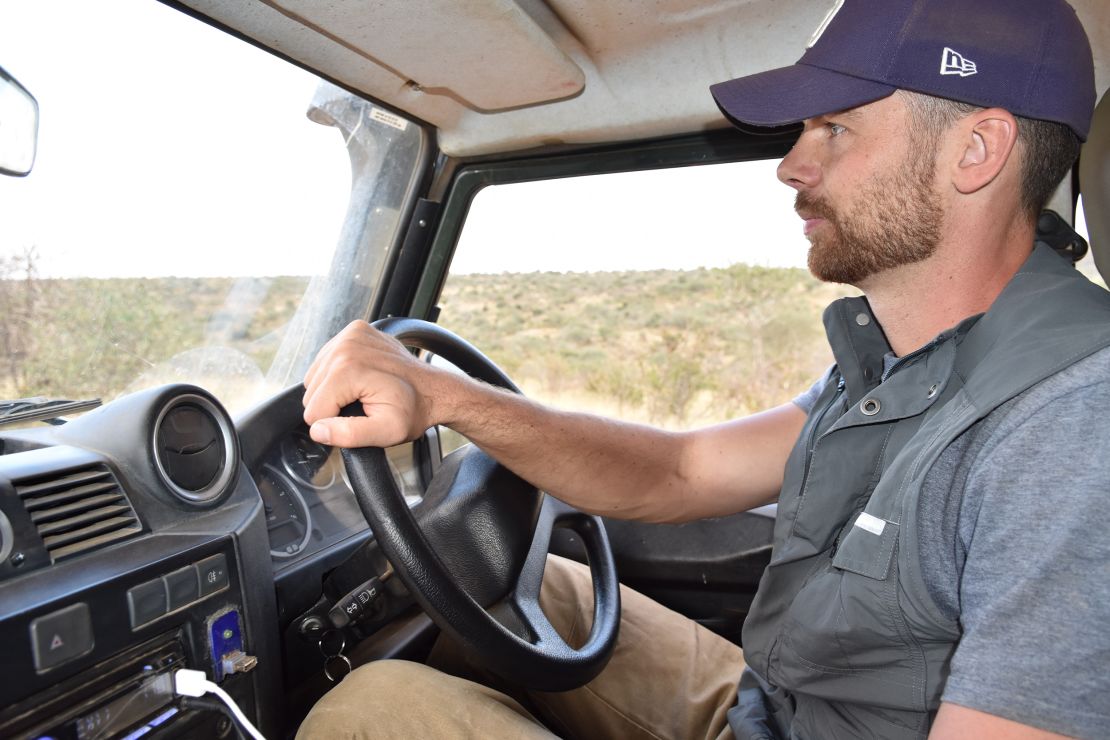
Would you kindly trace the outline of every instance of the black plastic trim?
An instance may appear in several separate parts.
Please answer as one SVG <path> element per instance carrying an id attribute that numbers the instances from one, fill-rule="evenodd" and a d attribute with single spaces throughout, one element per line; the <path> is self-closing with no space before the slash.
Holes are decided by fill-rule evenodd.
<path id="1" fill-rule="evenodd" d="M 427 260 L 440 213 L 440 203 L 420 198 L 415 205 L 397 261 L 387 285 L 385 296 L 377 315 L 388 317 L 402 315 L 411 303 L 417 288 L 423 267 Z"/>

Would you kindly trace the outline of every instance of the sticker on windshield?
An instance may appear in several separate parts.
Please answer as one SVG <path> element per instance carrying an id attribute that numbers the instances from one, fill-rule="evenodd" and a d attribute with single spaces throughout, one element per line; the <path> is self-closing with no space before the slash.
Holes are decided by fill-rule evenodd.
<path id="1" fill-rule="evenodd" d="M 407 128 L 408 122 L 401 117 L 376 107 L 370 110 L 369 116 L 371 119 L 385 124 L 402 131 Z"/>

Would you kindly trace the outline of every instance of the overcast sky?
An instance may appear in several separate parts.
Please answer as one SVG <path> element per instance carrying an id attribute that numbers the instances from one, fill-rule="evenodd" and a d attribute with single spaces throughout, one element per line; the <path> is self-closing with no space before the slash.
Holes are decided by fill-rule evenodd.
<path id="1" fill-rule="evenodd" d="M 776 162 L 761 161 L 508 185 L 485 189 L 474 200 L 452 268 L 461 271 L 488 272 L 500 269 L 508 272 L 618 270 L 633 264 L 639 269 L 688 269 L 696 267 L 722 267 L 738 262 L 772 266 L 804 266 L 808 243 L 802 235 L 802 223 L 793 211 L 793 191 L 775 179 Z"/>
<path id="2" fill-rule="evenodd" d="M 154 1 L 0 0 L 0 64 L 31 90 L 40 103 L 39 155 L 32 175 L 22 179 L 0 177 L 0 251 L 11 254 L 33 244 L 40 253 L 43 272 L 55 275 L 162 275 L 179 273 L 183 254 L 190 258 L 185 272 L 204 275 L 301 274 L 326 267 L 346 207 L 350 168 L 339 131 L 308 121 L 305 114 L 317 84 L 315 77 Z"/>
<path id="3" fill-rule="evenodd" d="M 41 118 L 39 155 L 33 174 L 23 179 L 0 177 L 0 257 L 36 247 L 43 276 L 275 275 L 317 273 L 326 269 L 346 209 L 350 167 L 338 132 L 304 117 L 318 82 L 313 76 L 154 1 L 0 0 L 0 64 L 25 84 L 40 100 Z M 776 181 L 772 161 L 500 186 L 478 194 L 454 267 L 458 271 L 598 270 L 715 267 L 741 262 L 775 266 L 803 266 L 808 245 L 792 207 L 792 191 Z"/>
<path id="4" fill-rule="evenodd" d="M 58 0 L 0 0 L 0 63 L 38 97 L 41 113 L 39 156 L 33 173 L 26 179 L 0 178 L 0 254 L 13 254 L 33 245 L 40 254 L 40 273 L 55 276 L 107 276 L 303 274 L 324 270 L 346 208 L 350 167 L 337 130 L 310 122 L 304 115 L 317 83 L 310 75 L 151 0 L 115 0 L 105 3 Z M 763 264 L 801 264 L 806 246 L 786 188 L 774 182 L 773 167 L 763 164 L 728 166 L 539 183 L 489 189 L 480 195 L 463 244 L 481 244 L 481 249 L 462 248 L 456 270 L 575 270 L 687 268 L 751 261 Z"/>

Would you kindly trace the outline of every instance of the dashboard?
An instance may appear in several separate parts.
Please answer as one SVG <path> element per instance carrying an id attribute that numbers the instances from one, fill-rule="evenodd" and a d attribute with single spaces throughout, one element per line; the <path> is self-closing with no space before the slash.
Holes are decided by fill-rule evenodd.
<path id="1" fill-rule="evenodd" d="M 6 680 L 0 681 L 0 738 L 231 737 L 235 729 L 225 714 L 174 694 L 170 677 L 177 668 L 199 669 L 219 684 L 269 738 L 286 737 L 312 705 L 350 666 L 378 658 L 424 659 L 437 633 L 380 551 L 353 495 L 342 452 L 313 442 L 303 421 L 302 386 L 290 387 L 233 421 L 214 396 L 195 386 L 175 384 L 133 393 L 62 425 L 0 431 L 0 634 Z M 692 614 L 717 619 L 721 603 L 743 615 L 770 552 L 771 519 L 743 514 L 732 518 L 650 528 L 612 520 L 606 524 L 623 576 L 655 589 L 656 598 Z M 444 503 L 473 447 L 451 431 L 434 429 L 415 442 L 385 450 L 393 481 L 423 527 L 454 527 Z M 582 548 L 572 531 L 559 529 L 552 536 L 551 551 L 572 557 Z"/>
<path id="2" fill-rule="evenodd" d="M 289 388 L 234 422 L 215 398 L 198 387 L 177 384 L 131 394 L 62 425 L 0 432 L 0 629 L 6 676 L 0 683 L 0 737 L 113 738 L 145 735 L 224 737 L 235 733 L 225 714 L 174 695 L 170 674 L 178 667 L 200 668 L 229 693 L 268 737 L 284 736 L 289 698 L 321 671 L 323 663 L 317 643 L 324 632 L 335 631 L 328 618 L 337 600 L 361 580 L 387 569 L 351 492 L 340 452 L 311 441 L 301 418 L 300 387 Z M 427 475 L 427 442 L 417 442 L 387 451 L 397 484 L 412 505 L 418 505 Z M 407 593 L 395 578 L 387 584 L 386 608 L 343 633 L 362 639 L 413 607 Z"/>

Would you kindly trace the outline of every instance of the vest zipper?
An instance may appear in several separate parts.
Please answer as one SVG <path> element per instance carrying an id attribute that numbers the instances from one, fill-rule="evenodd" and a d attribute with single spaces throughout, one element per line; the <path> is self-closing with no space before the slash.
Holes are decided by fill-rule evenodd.
<path id="1" fill-rule="evenodd" d="M 897 358 L 895 362 L 885 371 L 882 374 L 880 382 L 884 382 L 902 365 L 907 361 L 930 350 L 940 342 L 936 338 L 925 345 L 910 353 L 901 357 Z"/>
<path id="2" fill-rule="evenodd" d="M 837 385 L 836 392 L 830 400 L 822 409 L 819 413 L 811 430 L 809 439 L 807 442 L 807 451 L 801 484 L 799 491 L 799 498 L 804 497 L 810 469 L 811 461 L 818 439 L 818 432 L 825 416 L 832 407 L 838 400 L 845 387 L 845 381 L 843 377 L 839 377 Z"/>

